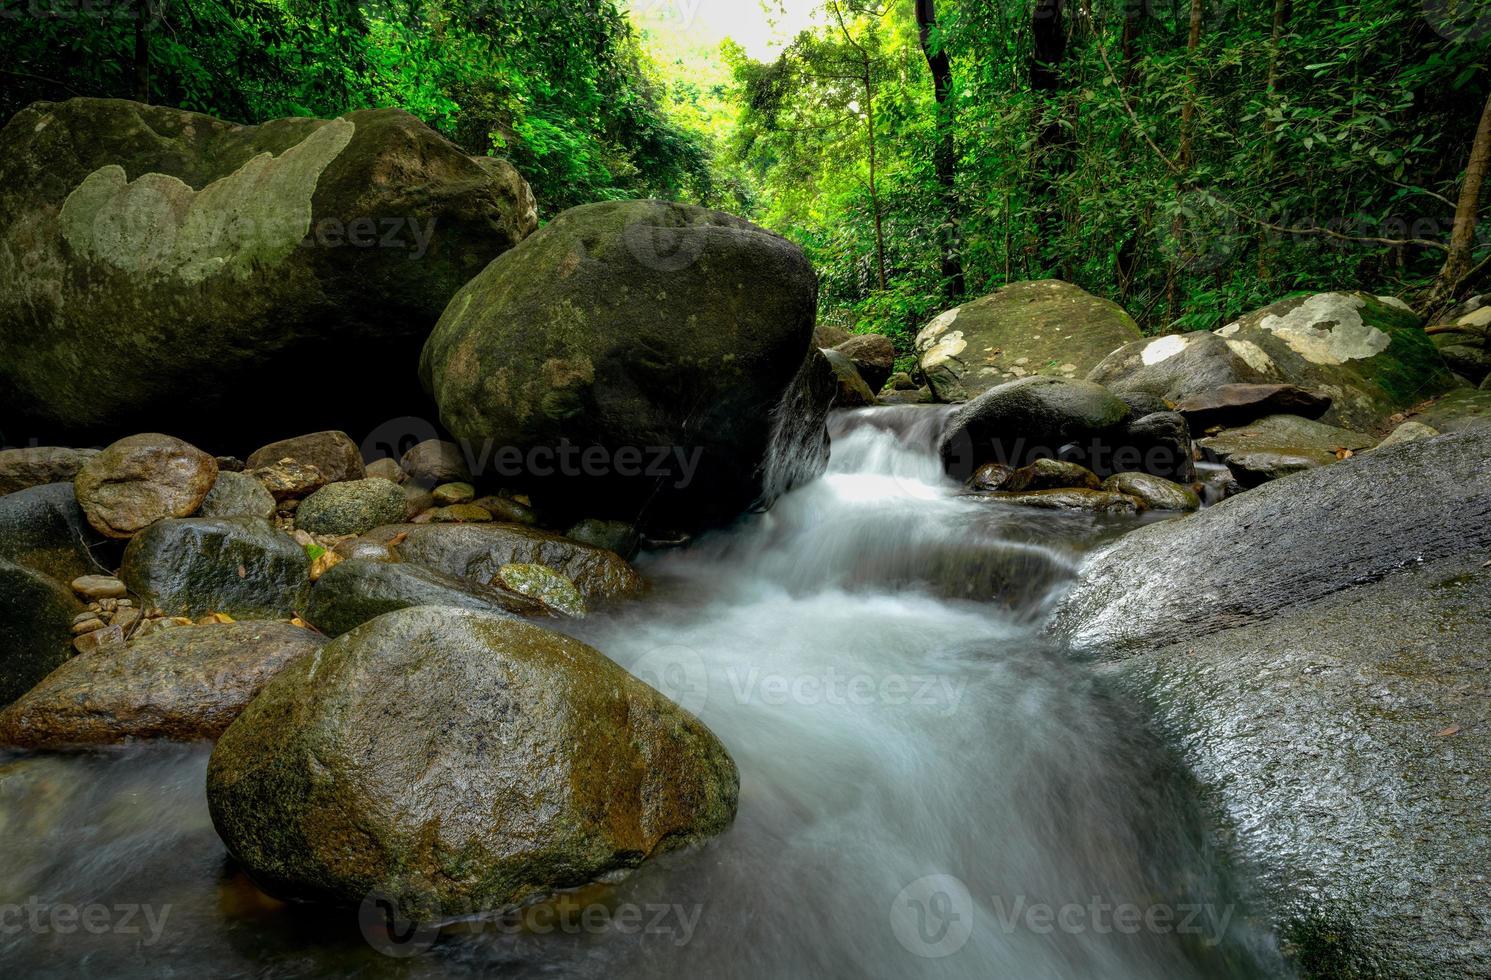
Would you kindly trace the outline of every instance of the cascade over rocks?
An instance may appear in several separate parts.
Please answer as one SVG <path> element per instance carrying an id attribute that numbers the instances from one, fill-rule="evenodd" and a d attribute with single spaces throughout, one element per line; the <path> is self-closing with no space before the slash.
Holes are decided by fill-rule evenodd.
<path id="1" fill-rule="evenodd" d="M 0 347 L 0 411 L 23 422 L 28 434 L 93 442 L 171 420 L 179 432 L 204 442 L 235 432 L 247 439 L 281 434 L 292 424 L 374 425 L 389 418 L 391 385 L 345 385 L 335 398 L 254 398 L 253 411 L 235 410 L 249 397 L 293 383 L 315 384 L 305 365 L 334 364 L 347 373 L 409 363 L 452 295 L 491 260 L 524 239 L 537 225 L 530 197 L 508 177 L 494 175 L 408 113 L 391 109 L 357 111 L 335 120 L 293 118 L 246 126 L 171 108 L 107 99 L 80 98 L 28 106 L 0 130 Z M 417 398 L 409 413 L 427 410 Z"/>
<path id="2" fill-rule="evenodd" d="M 720 833 L 732 822 L 739 798 L 739 775 L 727 751 L 703 724 L 598 652 L 575 640 L 519 621 L 467 610 L 422 607 L 384 615 L 333 641 L 314 658 L 302 658 L 281 672 L 218 741 L 208 768 L 207 793 L 212 820 L 232 855 L 264 889 L 279 896 L 356 905 L 379 893 L 417 922 L 511 907 L 537 895 L 586 883 Z"/>
<path id="3" fill-rule="evenodd" d="M 114 744 L 135 738 L 187 741 L 217 738 L 278 671 L 298 657 L 318 650 L 327 641 L 311 631 L 282 623 L 246 622 L 164 630 L 130 642 L 122 649 L 94 650 L 70 659 L 0 714 L 0 744 L 32 748 Z"/>
<path id="4" fill-rule="evenodd" d="M 605 202 L 571 209 L 481 272 L 452 300 L 423 351 L 420 376 L 438 404 L 445 428 L 470 447 L 488 446 L 527 461 L 522 477 L 537 498 L 560 514 L 662 523 L 687 530 L 731 520 L 759 498 L 772 415 L 809 348 L 816 313 L 817 277 L 798 247 L 741 219 L 700 208 L 653 201 Z"/>
<path id="5" fill-rule="evenodd" d="M 1011 283 L 992 294 L 941 314 L 917 334 L 914 345 L 921 371 L 941 401 L 965 401 L 1006 382 L 1035 374 L 1071 378 L 1084 376 L 1114 350 L 1141 337 L 1137 324 L 1116 304 L 1097 297 L 1069 283 L 1053 280 Z"/>
<path id="6" fill-rule="evenodd" d="M 1401 976 L 1472 976 L 1491 971 L 1491 939 L 1471 924 L 1491 900 L 1485 867 L 1491 738 L 1484 725 L 1485 625 L 1491 615 L 1491 469 L 1491 427 L 1396 445 L 1260 487 L 1187 519 L 1138 529 L 1090 556 L 1055 619 L 1055 630 L 1112 663 L 1105 675 L 1131 697 L 1149 703 L 1160 728 L 1181 751 L 1207 802 L 1230 828 L 1242 857 L 1261 871 L 1281 911 L 1280 927 L 1327 958 L 1332 975 L 1378 975 L 1386 964 Z"/>

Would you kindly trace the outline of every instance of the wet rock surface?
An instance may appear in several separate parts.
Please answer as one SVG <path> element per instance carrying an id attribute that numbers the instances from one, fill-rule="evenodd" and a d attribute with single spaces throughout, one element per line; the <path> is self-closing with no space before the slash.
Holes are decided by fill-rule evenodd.
<path id="1" fill-rule="evenodd" d="M 1240 428 L 1225 430 L 1196 443 L 1208 456 L 1226 464 L 1242 486 L 1252 487 L 1299 472 L 1334 464 L 1354 453 L 1371 448 L 1378 442 L 1369 435 L 1342 429 L 1295 416 L 1277 414 Z"/>
<path id="2" fill-rule="evenodd" d="M 78 502 L 93 527 L 108 538 L 127 539 L 155 521 L 176 517 L 186 517 L 196 512 L 217 480 L 218 472 L 216 459 L 180 439 L 156 433 L 149 433 L 125 437 L 86 461 L 74 482 Z"/>
<path id="3" fill-rule="evenodd" d="M 30 568 L 0 558 L 0 704 L 8 704 L 65 662 L 72 653 L 74 620 L 86 610 L 65 584 Z"/>
<path id="4" fill-rule="evenodd" d="M 505 589 L 493 588 L 414 564 L 393 563 L 364 558 L 352 558 L 339 563 L 320 577 L 311 593 L 305 616 L 310 623 L 329 636 L 339 636 L 383 614 L 418 606 L 442 606 L 516 615 L 543 616 L 548 612 L 543 603 Z"/>
<path id="5" fill-rule="evenodd" d="M 355 904 L 378 892 L 418 920 L 510 907 L 541 893 L 577 885 L 719 833 L 734 819 L 740 780 L 728 753 L 701 723 L 583 643 L 522 622 L 462 610 L 419 608 L 386 615 L 330 643 L 313 662 L 301 660 L 282 672 L 219 739 L 208 770 L 208 800 L 214 825 L 236 860 L 271 894 Z"/>
<path id="6" fill-rule="evenodd" d="M 73 485 L 68 482 L 35 487 L 0 496 L 0 559 L 11 561 L 64 581 L 101 571 L 101 562 L 109 559 L 118 546 L 102 538 L 88 522 L 77 502 Z"/>
<path id="7" fill-rule="evenodd" d="M 169 614 L 193 617 L 220 611 L 236 618 L 290 618 L 303 606 L 310 587 L 310 560 L 302 547 L 267 521 L 254 518 L 200 518 L 159 521 L 136 536 L 125 552 L 120 575 L 130 590 Z"/>
<path id="8" fill-rule="evenodd" d="M 201 517 L 254 517 L 267 520 L 274 517 L 276 510 L 276 500 L 263 483 L 251 476 L 234 472 L 220 472 L 212 489 L 207 495 L 197 513 Z"/>
<path id="9" fill-rule="evenodd" d="M 406 511 L 406 493 L 398 484 L 378 477 L 330 484 L 316 491 L 304 500 L 296 512 L 296 526 L 313 533 L 332 535 L 358 535 L 379 526 L 403 521 Z"/>
<path id="10" fill-rule="evenodd" d="M 0 744 L 34 748 L 114 744 L 136 738 L 187 741 L 217 738 L 277 672 L 298 657 L 319 650 L 326 640 L 311 631 L 281 623 L 243 622 L 166 630 L 131 642 L 120 649 L 99 650 L 70 659 L 0 714 Z"/>
<path id="11" fill-rule="evenodd" d="M 302 465 L 315 466 L 329 482 L 360 480 L 366 475 L 360 447 L 345 433 L 340 431 L 324 431 L 277 441 L 254 451 L 246 461 L 246 469 L 259 469 L 289 460 Z"/>
<path id="12" fill-rule="evenodd" d="M 28 447 L 0 451 L 0 496 L 33 487 L 62 482 L 71 482 L 88 459 L 97 454 L 98 450 L 57 447 Z"/>

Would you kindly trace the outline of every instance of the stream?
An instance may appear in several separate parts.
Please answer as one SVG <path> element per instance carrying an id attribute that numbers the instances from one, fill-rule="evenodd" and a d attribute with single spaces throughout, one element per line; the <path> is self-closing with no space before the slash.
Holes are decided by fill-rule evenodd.
<path id="1" fill-rule="evenodd" d="M 731 830 L 701 848 L 652 861 L 624 880 L 590 887 L 516 914 L 428 929 L 388 929 L 375 909 L 334 912 L 285 905 L 263 896 L 232 866 L 208 819 L 203 786 L 208 747 L 139 745 L 83 754 L 0 758 L 0 963 L 12 977 L 157 977 L 714 976 L 725 977 L 1215 978 L 1285 976 L 1273 939 L 1205 824 L 1170 756 L 1146 733 L 1137 709 L 1105 690 L 1101 674 L 1040 636 L 1044 615 L 1086 550 L 1132 527 L 1135 520 L 1024 510 L 964 496 L 943 477 L 933 448 L 945 409 L 912 406 L 835 413 L 830 472 L 761 513 L 677 551 L 646 555 L 638 565 L 655 587 L 649 598 L 565 627 L 697 713 L 732 751 L 742 777 L 739 817 Z"/>

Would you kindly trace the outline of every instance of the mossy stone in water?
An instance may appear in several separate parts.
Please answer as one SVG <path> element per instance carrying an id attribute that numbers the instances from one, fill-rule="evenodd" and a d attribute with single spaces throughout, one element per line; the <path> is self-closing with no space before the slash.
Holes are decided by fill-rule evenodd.
<path id="1" fill-rule="evenodd" d="M 722 832 L 734 818 L 739 794 L 739 774 L 725 749 L 703 724 L 597 651 L 575 640 L 513 619 L 467 610 L 421 607 L 380 616 L 281 672 L 218 741 L 209 766 L 206 792 L 213 823 L 236 861 L 273 895 L 354 905 L 381 893 L 418 921 L 506 908 L 552 890 L 578 886 Z"/>
<path id="2" fill-rule="evenodd" d="M 584 599 L 572 581 L 547 566 L 532 564 L 513 564 L 500 567 L 494 580 L 515 592 L 538 600 L 551 609 L 571 618 L 582 618 L 588 613 Z"/>

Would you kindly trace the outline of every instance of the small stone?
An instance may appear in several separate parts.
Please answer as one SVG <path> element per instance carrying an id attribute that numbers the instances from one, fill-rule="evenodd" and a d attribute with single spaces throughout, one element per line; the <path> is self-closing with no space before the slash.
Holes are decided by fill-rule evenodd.
<path id="1" fill-rule="evenodd" d="M 1201 509 L 1201 498 L 1191 489 L 1163 478 L 1140 472 L 1127 472 L 1111 477 L 1103 483 L 1101 489 L 1106 492 L 1122 494 L 1139 499 L 1149 510 L 1191 512 Z"/>
<path id="2" fill-rule="evenodd" d="M 573 581 L 547 566 L 539 564 L 508 564 L 500 568 L 491 584 L 501 585 L 514 592 L 537 600 L 556 613 L 573 618 L 583 618 L 587 613 L 586 603 Z"/>
<path id="3" fill-rule="evenodd" d="M 132 607 L 122 607 L 115 612 L 111 619 L 111 625 L 118 627 L 127 633 L 137 625 L 142 618 L 140 611 Z"/>
<path id="4" fill-rule="evenodd" d="M 203 502 L 197 516 L 206 517 L 254 517 L 271 520 L 276 511 L 276 500 L 259 480 L 240 472 L 220 472 L 216 483 Z"/>
<path id="5" fill-rule="evenodd" d="M 94 599 L 110 598 L 115 599 L 124 598 L 127 594 L 127 589 L 123 582 L 114 576 L 88 575 L 77 578 L 72 581 L 71 586 L 76 593 L 87 598 Z"/>
<path id="6" fill-rule="evenodd" d="M 75 626 L 97 620 L 97 613 L 93 611 L 81 613 L 74 617 L 73 624 Z"/>
<path id="7" fill-rule="evenodd" d="M 534 526 L 539 524 L 537 516 L 531 507 L 508 498 L 497 496 L 487 496 L 474 501 L 475 505 L 489 512 L 496 521 Z"/>
<path id="8" fill-rule="evenodd" d="M 312 582 L 318 581 L 324 573 L 344 560 L 342 556 L 334 551 L 324 550 L 313 559 L 310 571 L 310 578 Z"/>
<path id="9" fill-rule="evenodd" d="M 401 466 L 412 481 L 420 483 L 427 487 L 449 482 L 471 482 L 472 474 L 464 452 L 458 444 L 437 440 L 429 440 L 412 447 L 401 460 Z"/>
<path id="10" fill-rule="evenodd" d="M 1079 464 L 1052 459 L 1038 459 L 1028 466 L 1017 469 L 999 488 L 1011 492 L 1023 492 L 1071 488 L 1097 490 L 1101 482 L 1097 475 Z"/>
<path id="11" fill-rule="evenodd" d="M 89 618 L 81 622 L 74 624 L 72 631 L 74 635 L 82 635 L 102 628 L 106 625 L 95 616 L 90 616 Z"/>
<path id="12" fill-rule="evenodd" d="M 228 456 L 216 456 L 220 474 L 225 472 L 242 473 L 246 467 L 244 462 L 236 457 Z"/>
<path id="13" fill-rule="evenodd" d="M 991 462 L 981 465 L 965 484 L 968 488 L 981 491 L 992 491 L 1000 489 L 1010 478 L 1015 472 L 1014 468 L 1006 464 L 997 462 Z"/>
<path id="14" fill-rule="evenodd" d="M 112 612 L 117 606 L 118 599 L 100 599 L 97 604 L 100 611 L 105 612 Z"/>
<path id="15" fill-rule="evenodd" d="M 117 647 L 122 648 L 125 642 L 123 629 L 117 626 L 104 626 L 100 623 L 100 628 L 77 637 L 73 642 L 74 649 L 80 654 L 86 654 L 96 651 Z"/>
<path id="16" fill-rule="evenodd" d="M 444 506 L 472 503 L 476 497 L 476 490 L 470 483 L 458 482 L 445 484 L 435 488 L 432 494 L 437 504 Z"/>

